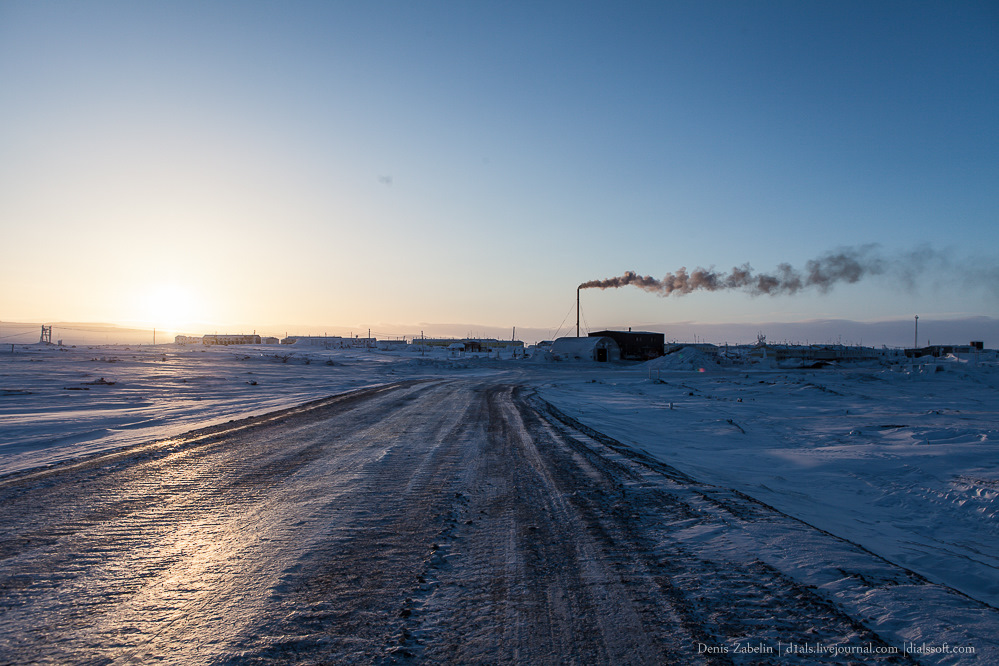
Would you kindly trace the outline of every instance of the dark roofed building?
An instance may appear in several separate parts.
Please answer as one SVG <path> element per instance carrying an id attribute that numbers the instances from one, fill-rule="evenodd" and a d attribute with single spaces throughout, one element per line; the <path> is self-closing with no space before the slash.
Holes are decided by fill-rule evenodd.
<path id="1" fill-rule="evenodd" d="M 627 360 L 646 360 L 659 357 L 664 354 L 665 338 L 664 333 L 621 331 L 606 331 L 590 332 L 589 337 L 607 337 L 613 339 L 617 344 L 620 350 L 621 358 Z"/>

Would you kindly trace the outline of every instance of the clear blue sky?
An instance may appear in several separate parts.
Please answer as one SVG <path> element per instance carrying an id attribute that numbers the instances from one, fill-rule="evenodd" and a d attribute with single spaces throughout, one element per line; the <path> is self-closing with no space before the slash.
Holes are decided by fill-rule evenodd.
<path id="1" fill-rule="evenodd" d="M 796 266 L 837 247 L 878 243 L 887 255 L 929 245 L 949 249 L 955 265 L 974 265 L 995 278 L 999 258 L 999 5 L 994 2 L 523 2 L 7 2 L 0 11 L 0 319 L 223 324 L 365 326 L 407 334 L 420 322 L 554 328 L 572 304 L 577 283 L 633 271 L 659 277 L 682 266 L 727 268 L 747 262 L 766 272 L 782 261 Z M 999 314 L 996 288 L 973 283 L 974 275 L 935 270 L 907 290 L 884 278 L 796 296 L 752 297 L 738 291 L 663 298 L 635 289 L 583 292 L 590 324 L 785 321 L 832 317 L 862 320 Z"/>

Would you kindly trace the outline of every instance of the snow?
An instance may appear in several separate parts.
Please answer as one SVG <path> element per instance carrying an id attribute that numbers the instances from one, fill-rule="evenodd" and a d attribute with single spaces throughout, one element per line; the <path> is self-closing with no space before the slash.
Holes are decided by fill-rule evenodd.
<path id="1" fill-rule="evenodd" d="M 999 446 L 999 367 L 947 362 L 899 372 L 881 368 L 835 369 L 791 371 L 747 371 L 743 368 L 659 372 L 669 357 L 648 363 L 654 370 L 649 380 L 648 367 L 604 376 L 553 381 L 544 386 L 542 396 L 575 418 L 623 442 L 642 449 L 697 479 L 740 491 L 819 528 L 852 541 L 885 558 L 993 606 L 999 606 Z"/>
<path id="2" fill-rule="evenodd" d="M 690 534 L 690 538 L 737 550 L 741 538 L 768 545 L 756 555 L 805 584 L 816 586 L 861 617 L 874 617 L 873 606 L 883 609 L 872 628 L 912 642 L 960 641 L 961 623 L 994 625 L 999 595 L 999 365 L 951 357 L 920 365 L 784 369 L 718 364 L 711 355 L 689 348 L 645 364 L 541 363 L 443 351 L 423 355 L 400 351 L 296 349 L 274 346 L 210 348 L 171 346 L 20 347 L 0 353 L 0 475 L 177 434 L 244 416 L 265 413 L 345 391 L 407 379 L 473 373 L 506 375 L 510 381 L 534 385 L 539 396 L 582 423 L 655 457 L 702 482 L 738 491 L 920 575 L 993 607 L 988 617 L 960 615 L 941 602 L 939 623 L 911 623 L 919 604 L 905 595 L 906 585 L 886 586 L 880 599 L 852 594 L 850 581 L 836 574 L 838 553 L 808 548 L 808 535 L 764 534 L 766 526 L 751 526 L 758 533 Z"/>
<path id="3" fill-rule="evenodd" d="M 677 350 L 672 353 L 647 362 L 642 366 L 659 376 L 662 371 L 673 370 L 693 370 L 700 371 L 710 369 L 718 369 L 720 366 L 718 358 L 714 355 L 706 353 L 692 346 L 688 346 Z"/>
<path id="4" fill-rule="evenodd" d="M 205 347 L 168 344 L 155 346 L 117 346 L 65 347 L 22 346 L 0 352 L 0 474 L 56 463 L 73 457 L 167 437 L 241 417 L 262 414 L 353 389 L 426 374 L 425 370 L 407 363 L 386 363 L 397 359 L 357 350 L 296 350 L 275 346 Z"/>

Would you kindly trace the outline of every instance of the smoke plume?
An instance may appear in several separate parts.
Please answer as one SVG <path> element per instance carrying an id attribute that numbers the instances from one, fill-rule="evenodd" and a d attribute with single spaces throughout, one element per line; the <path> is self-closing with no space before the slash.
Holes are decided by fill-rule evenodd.
<path id="1" fill-rule="evenodd" d="M 802 271 L 785 263 L 779 264 L 775 271 L 768 273 L 756 273 L 748 263 L 733 268 L 728 273 L 699 267 L 689 272 L 685 266 L 666 274 L 662 280 L 628 271 L 621 276 L 600 280 L 592 280 L 579 285 L 579 289 L 604 289 L 634 286 L 661 296 L 682 295 L 697 291 L 742 290 L 754 295 L 770 295 L 793 294 L 806 289 L 814 288 L 825 293 L 838 283 L 855 283 L 868 276 L 883 274 L 892 268 L 892 263 L 881 256 L 873 245 L 842 249 L 808 261 Z"/>

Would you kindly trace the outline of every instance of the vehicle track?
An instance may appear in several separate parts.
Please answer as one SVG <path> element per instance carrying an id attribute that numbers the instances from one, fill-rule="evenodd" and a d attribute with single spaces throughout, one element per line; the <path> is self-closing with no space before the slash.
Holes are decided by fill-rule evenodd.
<path id="1" fill-rule="evenodd" d="M 832 600 L 782 573 L 752 550 L 717 546 L 735 525 L 777 524 L 790 519 L 746 497 L 704 484 L 580 425 L 518 386 L 481 379 L 397 384 L 341 396 L 291 412 L 180 440 L 158 443 L 0 482 L 0 663 L 393 663 L 413 660 L 440 663 L 773 663 L 766 655 L 703 654 L 703 647 L 766 639 L 831 644 L 888 643 Z M 926 584 L 886 565 L 889 575 L 912 586 Z M 912 661 L 902 654 L 879 657 L 888 664 Z"/>

